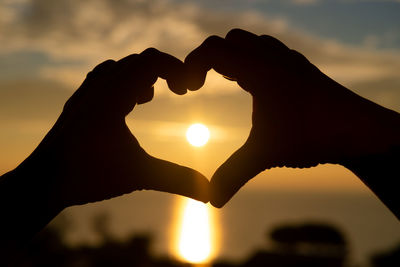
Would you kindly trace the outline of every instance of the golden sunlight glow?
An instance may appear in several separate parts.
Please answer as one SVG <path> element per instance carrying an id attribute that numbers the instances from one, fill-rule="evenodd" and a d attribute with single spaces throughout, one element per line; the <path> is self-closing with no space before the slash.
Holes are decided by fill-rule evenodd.
<path id="1" fill-rule="evenodd" d="M 211 253 L 211 239 L 210 222 L 209 211 L 207 205 L 196 200 L 188 199 L 184 209 L 183 218 L 179 240 L 179 252 L 184 259 L 192 263 L 202 263 L 207 261 Z"/>
<path id="2" fill-rule="evenodd" d="M 197 124 L 192 124 L 188 129 L 186 133 L 186 136 L 188 141 L 191 145 L 199 147 L 204 145 L 208 142 L 210 135 L 209 129 L 204 125 L 199 123 L 195 123 Z"/>

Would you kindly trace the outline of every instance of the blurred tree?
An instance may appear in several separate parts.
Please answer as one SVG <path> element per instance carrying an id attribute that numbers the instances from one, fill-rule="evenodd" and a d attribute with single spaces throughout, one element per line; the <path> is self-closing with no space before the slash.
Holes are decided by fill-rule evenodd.
<path id="1" fill-rule="evenodd" d="M 113 239 L 113 235 L 110 229 L 110 222 L 111 222 L 109 214 L 105 212 L 101 212 L 97 214 L 92 218 L 92 228 L 96 234 L 97 234 L 103 243 L 114 240 Z"/>
<path id="2" fill-rule="evenodd" d="M 274 250 L 286 253 L 291 253 L 309 255 L 320 255 L 337 257 L 341 258 L 345 258 L 347 253 L 347 245 L 342 233 L 333 226 L 328 224 L 316 223 L 307 223 L 300 225 L 285 225 L 279 226 L 271 231 L 269 235 L 275 246 Z"/>
<path id="3" fill-rule="evenodd" d="M 371 261 L 371 265 L 374 267 L 399 267 L 400 265 L 400 242 L 399 244 L 393 248 L 385 252 L 379 252 L 372 256 Z"/>
<path id="4" fill-rule="evenodd" d="M 339 267 L 346 266 L 348 251 L 346 240 L 341 232 L 335 227 L 329 224 L 321 223 L 305 223 L 303 224 L 285 224 L 277 227 L 268 233 L 268 238 L 272 240 L 272 246 L 268 250 L 258 251 L 245 262 L 242 266 L 268 266 L 295 267 Z"/>
<path id="5" fill-rule="evenodd" d="M 116 267 L 134 266 L 143 267 L 160 267 L 158 266 L 174 267 L 189 266 L 188 264 L 176 261 L 167 257 L 162 258 L 154 256 L 151 250 L 152 236 L 146 233 L 133 235 L 125 241 L 120 241 L 113 237 L 109 227 L 110 219 L 107 213 L 99 213 L 93 217 L 92 223 L 92 227 L 99 236 L 103 242 L 96 246 L 89 246 L 69 247 L 63 241 L 63 234 L 68 228 L 68 224 L 64 224 L 56 226 L 47 227 L 40 233 L 22 250 L 18 252 L 18 257 L 14 257 L 12 262 L 2 262 L 0 256 L 0 266 L 33 267 L 99 267 L 107 267 L 111 266 Z"/>

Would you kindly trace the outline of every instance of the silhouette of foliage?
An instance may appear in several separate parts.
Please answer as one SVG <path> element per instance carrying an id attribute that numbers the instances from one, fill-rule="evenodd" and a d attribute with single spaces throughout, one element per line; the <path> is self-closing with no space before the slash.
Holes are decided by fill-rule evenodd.
<path id="1" fill-rule="evenodd" d="M 109 218 L 107 214 L 100 213 L 93 217 L 92 225 L 97 234 L 100 235 L 102 241 L 100 245 L 96 246 L 87 246 L 69 247 L 63 241 L 63 231 L 58 227 L 47 227 L 40 233 L 19 253 L 18 257 L 11 262 L 3 263 L 7 266 L 28 267 L 56 266 L 63 267 L 78 267 L 141 266 L 139 267 L 167 266 L 176 267 L 189 265 L 166 257 L 155 257 L 151 251 L 152 237 L 148 234 L 137 234 L 132 236 L 125 241 L 119 241 L 113 238 L 109 226 Z"/>
<path id="2" fill-rule="evenodd" d="M 398 245 L 388 251 L 378 253 L 372 256 L 371 262 L 373 267 L 396 267 L 400 266 L 400 242 Z"/>
<path id="3" fill-rule="evenodd" d="M 99 214 L 93 217 L 92 225 L 97 234 L 101 236 L 102 243 L 97 246 L 87 246 L 69 247 L 63 241 L 64 230 L 69 225 L 63 225 L 64 228 L 58 227 L 47 227 L 22 251 L 14 262 L 1 263 L 0 266 L 35 267 L 43 266 L 76 267 L 136 266 L 143 267 L 156 267 L 160 266 L 173 267 L 192 266 L 189 264 L 178 261 L 165 256 L 154 255 L 151 250 L 152 236 L 145 233 L 133 235 L 124 241 L 120 241 L 112 237 L 109 227 L 110 220 L 107 214 Z M 252 252 L 249 257 L 242 262 L 238 262 L 221 259 L 209 265 L 215 267 L 243 267 L 252 266 L 295 267 L 343 267 L 348 266 L 348 247 L 346 239 L 340 230 L 331 224 L 315 223 L 291 224 L 282 224 L 268 232 L 267 238 L 272 242 L 271 246 Z M 400 245 L 388 251 L 375 254 L 371 259 L 371 266 L 376 267 L 395 267 L 400 266 Z"/>
<path id="4" fill-rule="evenodd" d="M 343 235 L 336 227 L 323 223 L 306 223 L 302 224 L 287 224 L 281 225 L 269 232 L 269 236 L 273 243 L 272 248 L 255 252 L 242 266 L 273 266 L 292 267 L 303 266 L 314 267 L 312 266 L 337 267 L 346 266 L 347 254 L 347 244 Z"/>

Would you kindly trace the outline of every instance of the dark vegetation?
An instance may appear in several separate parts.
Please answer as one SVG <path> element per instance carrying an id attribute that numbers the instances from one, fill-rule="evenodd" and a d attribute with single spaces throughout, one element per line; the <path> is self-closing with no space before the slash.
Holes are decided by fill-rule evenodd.
<path id="1" fill-rule="evenodd" d="M 62 231 L 48 227 L 43 230 L 24 250 L 20 251 L 18 256 L 10 266 L 32 267 L 37 266 L 100 267 L 111 266 L 115 267 L 124 266 L 138 266 L 142 267 L 165 266 L 190 266 L 189 264 L 180 262 L 171 258 L 154 255 L 151 249 L 152 237 L 148 234 L 137 234 L 122 242 L 113 239 L 108 230 L 107 221 L 107 216 L 101 215 L 94 218 L 93 227 L 103 240 L 101 245 L 94 247 L 87 246 L 69 247 L 63 243 Z M 267 232 L 268 247 L 253 252 L 247 258 L 240 262 L 234 262 L 220 259 L 210 265 L 216 267 L 267 266 L 288 267 L 346 267 L 359 266 L 349 262 L 349 246 L 344 234 L 336 227 L 330 224 L 309 222 L 301 224 L 282 224 Z M 400 267 L 400 245 L 387 251 L 376 253 L 370 257 L 370 267 Z"/>

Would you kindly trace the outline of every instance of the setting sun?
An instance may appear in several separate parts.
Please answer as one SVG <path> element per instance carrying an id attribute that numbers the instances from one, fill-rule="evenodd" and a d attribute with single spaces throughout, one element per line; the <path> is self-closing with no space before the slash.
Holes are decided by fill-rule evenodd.
<path id="1" fill-rule="evenodd" d="M 187 129 L 186 136 L 186 137 L 189 143 L 194 146 L 199 147 L 204 145 L 208 142 L 210 135 L 209 129 L 204 125 L 199 123 L 195 123 L 197 124 L 193 124 Z"/>

